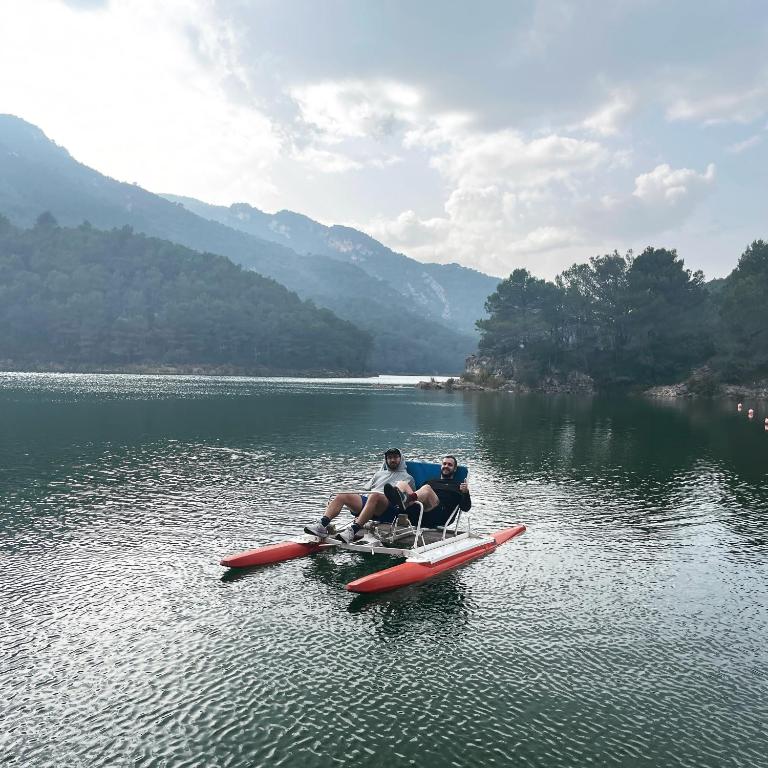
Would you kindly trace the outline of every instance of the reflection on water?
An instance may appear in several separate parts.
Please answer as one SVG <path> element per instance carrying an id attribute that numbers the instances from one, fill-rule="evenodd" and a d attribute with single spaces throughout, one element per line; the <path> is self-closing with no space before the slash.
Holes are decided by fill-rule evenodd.
<path id="1" fill-rule="evenodd" d="M 724 404 L 419 391 L 390 383 L 104 376 L 1 375 L 0 380 L 0 590 L 3 594 L 0 651 L 4 764 L 23 766 L 325 765 L 351 762 L 378 765 L 697 766 L 760 765 L 768 746 L 763 726 L 766 718 L 768 435 Z M 320 514 L 331 491 L 361 487 L 389 445 L 400 445 L 408 456 L 433 459 L 450 450 L 469 464 L 476 526 L 487 531 L 525 521 L 529 532 L 485 558 L 427 584 L 383 595 L 351 595 L 345 584 L 398 561 L 336 551 L 234 574 L 217 566 L 221 555 L 292 535 Z"/>
<path id="2" fill-rule="evenodd" d="M 636 532 L 673 532 L 682 527 L 721 524 L 745 536 L 749 545 L 764 545 L 766 500 L 768 496 L 768 436 L 721 405 L 708 402 L 660 404 L 639 399 L 491 398 L 477 399 L 478 437 L 490 460 L 503 475 L 551 483 L 582 502 L 569 512 L 582 515 L 584 524 L 609 523 Z"/>

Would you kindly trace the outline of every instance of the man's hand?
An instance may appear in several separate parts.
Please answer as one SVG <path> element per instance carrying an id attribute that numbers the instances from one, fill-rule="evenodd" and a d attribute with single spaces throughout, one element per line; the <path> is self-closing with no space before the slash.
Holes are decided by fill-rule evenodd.
<path id="1" fill-rule="evenodd" d="M 459 485 L 459 489 L 462 494 L 465 494 L 469 492 L 469 490 L 468 485 L 466 481 L 464 481 Z"/>

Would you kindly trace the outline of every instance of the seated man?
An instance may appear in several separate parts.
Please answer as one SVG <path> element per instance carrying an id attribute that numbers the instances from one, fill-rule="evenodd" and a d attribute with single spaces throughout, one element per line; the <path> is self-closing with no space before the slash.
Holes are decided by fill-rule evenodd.
<path id="1" fill-rule="evenodd" d="M 405 513 L 407 507 L 419 501 L 423 504 L 425 516 L 428 512 L 432 518 L 447 520 L 457 505 L 463 511 L 467 511 L 472 507 L 467 481 L 459 483 L 454 477 L 458 468 L 456 456 L 447 455 L 441 460 L 441 476 L 430 479 L 416 491 L 405 481 L 399 481 L 395 484 L 388 482 L 383 487 L 384 493 L 391 504 L 397 508 L 400 513 Z"/>
<path id="2" fill-rule="evenodd" d="M 338 538 L 347 544 L 363 536 L 361 529 L 371 518 L 380 516 L 390 508 L 390 503 L 383 492 L 385 484 L 403 482 L 407 488 L 414 480 L 407 472 L 405 458 L 398 448 L 389 448 L 384 455 L 384 462 L 382 468 L 374 474 L 367 486 L 370 494 L 340 493 L 332 498 L 319 522 L 305 527 L 303 531 L 324 539 L 329 535 L 328 527 L 330 523 L 341 511 L 345 505 L 356 515 L 353 525 L 338 534 Z"/>

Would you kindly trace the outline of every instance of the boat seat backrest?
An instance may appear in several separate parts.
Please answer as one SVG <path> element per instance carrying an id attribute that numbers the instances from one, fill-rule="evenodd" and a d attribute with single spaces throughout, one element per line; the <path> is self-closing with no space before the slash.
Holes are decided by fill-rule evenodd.
<path id="1" fill-rule="evenodd" d="M 408 473 L 414 478 L 414 489 L 418 489 L 430 479 L 440 476 L 441 467 L 438 463 L 415 461 L 407 461 L 406 465 Z M 425 513 L 422 523 L 423 528 L 435 528 L 446 525 L 454 510 L 444 510 L 438 509 Z M 468 469 L 460 464 L 454 477 L 461 482 L 468 477 Z M 416 525 L 418 519 L 417 506 L 411 506 L 408 511 L 412 524 Z M 380 522 L 391 522 L 396 515 L 388 511 L 378 518 Z"/>
<path id="2" fill-rule="evenodd" d="M 436 463 L 416 461 L 406 461 L 406 467 L 408 472 L 414 479 L 415 484 L 414 489 L 415 490 L 422 486 L 429 479 L 440 476 L 441 468 L 440 464 Z M 463 482 L 468 477 L 468 470 L 465 466 L 459 465 L 455 477 L 459 482 Z"/>

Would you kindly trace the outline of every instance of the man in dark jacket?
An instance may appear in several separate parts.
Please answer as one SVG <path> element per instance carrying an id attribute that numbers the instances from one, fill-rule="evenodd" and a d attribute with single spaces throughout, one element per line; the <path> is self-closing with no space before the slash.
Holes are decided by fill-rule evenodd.
<path id="1" fill-rule="evenodd" d="M 419 500 L 423 504 L 425 513 L 430 513 L 431 518 L 442 516 L 446 519 L 457 505 L 463 511 L 468 511 L 471 507 L 471 500 L 467 481 L 460 482 L 454 478 L 458 467 L 457 457 L 450 455 L 445 455 L 441 461 L 441 472 L 439 477 L 431 478 L 415 492 L 406 482 L 401 481 L 395 485 L 388 483 L 383 486 L 384 493 L 390 503 L 397 507 L 401 513 L 405 513 L 407 507 Z"/>

